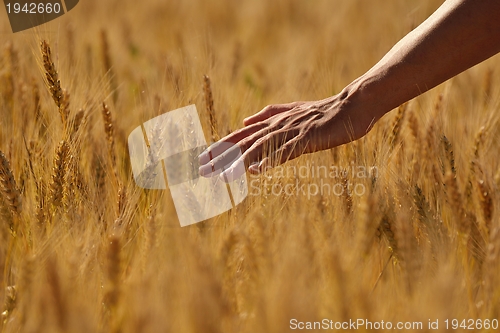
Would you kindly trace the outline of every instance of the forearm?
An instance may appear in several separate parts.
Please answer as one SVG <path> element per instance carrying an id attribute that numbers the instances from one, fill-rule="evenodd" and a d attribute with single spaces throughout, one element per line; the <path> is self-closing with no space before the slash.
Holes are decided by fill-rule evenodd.
<path id="1" fill-rule="evenodd" d="M 359 138 L 366 134 L 374 123 L 387 112 L 500 51 L 500 0 L 448 0 L 428 19 L 394 46 L 381 61 L 366 73 L 351 83 L 339 94 L 320 101 L 294 103 L 268 106 L 254 116 L 245 119 L 245 127 L 226 136 L 221 141 L 235 144 L 243 153 L 224 173 L 223 179 L 233 179 L 243 163 L 253 172 L 261 172 L 272 165 L 278 165 L 301 155 L 335 147 Z M 227 145 L 216 145 L 200 156 L 200 173 L 204 175 L 211 174 L 215 166 L 225 165 L 228 154 L 223 154 L 228 150 Z M 270 157 L 263 158 L 270 147 L 276 147 L 278 142 L 278 146 Z"/>
<path id="2" fill-rule="evenodd" d="M 465 70 L 500 52 L 500 0 L 448 0 L 440 8 L 418 27 L 407 35 L 390 50 L 373 68 L 349 85 L 345 91 L 349 96 L 362 98 L 366 102 L 370 104 L 373 114 L 377 119 L 390 110 L 430 89 Z"/>

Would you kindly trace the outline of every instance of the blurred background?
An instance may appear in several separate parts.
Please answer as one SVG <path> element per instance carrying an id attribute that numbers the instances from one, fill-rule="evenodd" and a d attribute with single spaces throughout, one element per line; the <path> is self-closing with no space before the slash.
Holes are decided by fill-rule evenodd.
<path id="1" fill-rule="evenodd" d="M 0 176 L 0 241 L 2 332 L 288 332 L 291 321 L 352 320 L 423 322 L 439 319 L 444 332 L 444 319 L 498 319 L 500 308 L 498 189 L 500 178 L 498 158 L 498 56 L 490 59 L 383 117 L 367 137 L 350 144 L 289 162 L 293 166 L 309 165 L 378 167 L 379 175 L 356 180 L 351 174 L 329 182 L 357 181 L 367 189 L 366 195 L 318 196 L 314 197 L 273 195 L 269 186 L 296 182 L 293 176 L 274 178 L 271 183 L 259 182 L 262 191 L 232 211 L 205 222 L 181 229 L 169 191 L 142 190 L 135 185 L 130 168 L 126 138 L 133 129 L 155 116 L 189 104 L 196 104 L 207 139 L 211 142 L 210 112 L 214 113 L 220 137 L 242 126 L 242 120 L 269 104 L 326 98 L 336 93 L 376 63 L 400 39 L 419 24 L 442 3 L 436 0 L 313 0 L 254 0 L 250 1 L 204 0 L 80 0 L 79 5 L 63 17 L 28 31 L 12 34 L 5 11 L 0 9 L 0 150 L 3 154 Z M 47 84 L 48 66 L 56 71 L 63 93 L 62 106 L 54 104 L 54 93 Z M 207 88 L 213 94 L 213 111 L 206 105 Z M 52 55 L 43 57 L 42 40 L 49 44 Z M 312 184 L 320 180 L 300 178 L 300 184 Z M 203 75 L 210 77 L 210 88 L 204 85 Z"/>

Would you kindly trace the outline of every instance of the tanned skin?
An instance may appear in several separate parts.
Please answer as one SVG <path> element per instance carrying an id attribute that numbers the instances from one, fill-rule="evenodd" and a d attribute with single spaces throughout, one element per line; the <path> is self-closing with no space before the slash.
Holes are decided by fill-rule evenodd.
<path id="1" fill-rule="evenodd" d="M 397 43 L 380 61 L 364 74 L 345 87 L 339 94 L 319 101 L 297 102 L 286 104 L 269 105 L 256 114 L 244 120 L 244 127 L 221 139 L 220 142 L 229 142 L 236 145 L 233 149 L 241 150 L 242 156 L 237 160 L 224 172 L 223 179 L 230 180 L 239 176 L 234 173 L 244 165 L 252 173 L 258 173 L 307 153 L 311 153 L 335 147 L 363 137 L 382 116 L 393 109 L 458 74 L 500 52 L 500 0 L 447 0 L 426 20 Z M 219 145 L 215 144 L 200 156 L 200 175 L 208 175 L 220 165 L 226 165 L 228 156 L 233 155 L 227 149 L 228 145 Z M 262 160 L 263 152 L 270 147 L 274 151 Z"/>

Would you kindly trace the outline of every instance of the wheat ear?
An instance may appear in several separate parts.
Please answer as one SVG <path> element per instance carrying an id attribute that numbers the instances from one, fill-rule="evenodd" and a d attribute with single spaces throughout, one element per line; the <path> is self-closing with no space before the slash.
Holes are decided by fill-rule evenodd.
<path id="1" fill-rule="evenodd" d="M 442 140 L 446 154 L 447 160 L 449 164 L 450 168 L 451 171 L 454 176 L 456 176 L 455 159 L 452 145 L 446 136 L 442 135 Z"/>
<path id="2" fill-rule="evenodd" d="M 486 228 L 489 231 L 491 224 L 492 219 L 494 210 L 494 202 L 492 196 L 493 191 L 492 191 L 489 183 L 486 178 L 484 173 L 480 165 L 476 163 L 476 168 L 477 170 L 475 179 L 476 187 L 480 205 Z"/>
<path id="3" fill-rule="evenodd" d="M 379 226 L 378 231 L 380 235 L 384 234 L 389 244 L 389 247 L 394 257 L 397 258 L 398 256 L 398 244 L 394 234 L 395 226 L 394 228 L 394 223 L 392 222 L 387 214 L 385 214 L 380 222 Z"/>
<path id="4" fill-rule="evenodd" d="M 475 176 L 476 164 L 478 162 L 480 154 L 480 150 L 484 143 L 486 131 L 484 126 L 482 126 L 477 133 L 474 142 L 473 151 L 473 155 L 470 161 L 468 178 L 467 179 L 467 183 L 465 191 L 466 198 L 469 200 L 472 196 L 473 184 L 473 180 Z"/>
<path id="5" fill-rule="evenodd" d="M 3 196 L 4 200 L 13 216 L 19 215 L 22 209 L 22 202 L 20 193 L 17 187 L 16 182 L 11 169 L 10 164 L 8 160 L 2 151 L 0 151 L 0 191 Z"/>
<path id="6" fill-rule="evenodd" d="M 446 191 L 449 197 L 449 202 L 452 209 L 457 219 L 458 219 L 457 224 L 458 231 L 464 235 L 468 235 L 470 231 L 470 226 L 469 221 L 466 215 L 466 212 L 463 205 L 462 196 L 458 186 L 457 180 L 451 171 L 447 171 L 445 175 L 445 179 Z"/>
<path id="7" fill-rule="evenodd" d="M 400 106 L 399 105 L 398 111 L 393 121 L 391 126 L 392 130 L 389 135 L 389 139 L 388 141 L 390 145 L 391 148 L 393 148 L 397 141 L 400 134 L 401 125 L 407 108 L 407 103 L 405 103 Z"/>
<path id="8" fill-rule="evenodd" d="M 413 138 L 412 145 L 413 149 L 412 150 L 413 154 L 412 159 L 410 163 L 410 172 L 411 170 L 410 177 L 417 180 L 420 173 L 420 163 L 418 159 L 419 155 L 420 147 L 420 137 L 419 124 L 417 119 L 414 114 L 413 110 L 410 110 L 408 117 L 408 125 Z"/>
<path id="9" fill-rule="evenodd" d="M 104 125 L 104 130 L 106 135 L 106 139 L 108 144 L 108 150 L 112 165 L 114 171 L 116 174 L 116 161 L 115 150 L 114 145 L 115 147 L 114 132 L 114 127 L 111 113 L 107 105 L 103 102 L 102 114 Z"/>
<path id="10" fill-rule="evenodd" d="M 496 267 L 500 258 L 500 225 L 497 225 L 490 234 L 487 250 L 486 265 L 483 267 L 487 269 L 487 273 L 485 277 L 486 287 L 487 292 L 485 293 L 489 296 L 492 295 L 494 291 L 497 287 L 494 286 L 496 285 L 498 286 L 500 276 Z"/>
<path id="11" fill-rule="evenodd" d="M 494 181 L 496 185 L 500 187 L 500 167 L 495 174 L 494 177 Z"/>
<path id="12" fill-rule="evenodd" d="M 67 195 L 66 182 L 66 177 L 69 171 L 70 147 L 66 141 L 61 141 L 58 147 L 54 158 L 53 167 L 52 180 L 50 184 L 50 191 L 52 204 L 55 206 L 62 206 Z"/>
<path id="13" fill-rule="evenodd" d="M 206 75 L 204 75 L 204 83 L 203 87 L 204 91 L 205 101 L 207 113 L 209 117 L 211 131 L 212 137 L 213 142 L 219 141 L 220 137 L 218 133 L 218 129 L 216 117 L 214 107 L 213 92 L 212 94 L 211 83 L 210 78 Z"/>
<path id="14" fill-rule="evenodd" d="M 46 82 L 52 97 L 55 103 L 58 108 L 63 126 L 66 132 L 68 122 L 69 114 L 69 94 L 66 90 L 62 89 L 61 85 L 55 65 L 52 59 L 51 50 L 49 44 L 45 41 L 41 41 L 41 49 L 43 60 L 43 64 L 45 71 Z"/>
<path id="15" fill-rule="evenodd" d="M 85 110 L 84 109 L 80 109 L 76 114 L 73 119 L 72 126 L 72 135 L 76 135 L 82 125 L 85 124 L 86 116 Z"/>
<path id="16" fill-rule="evenodd" d="M 111 112 L 106 104 L 103 101 L 101 113 L 103 119 L 104 129 L 108 150 L 108 155 L 110 160 L 112 173 L 114 177 L 114 181 L 118 183 L 120 193 L 124 194 L 120 182 L 118 178 L 118 174 L 116 162 L 115 147 L 115 128 L 114 126 Z M 114 223 L 115 228 L 122 224 L 122 216 L 118 216 Z M 99 177 L 99 183 L 104 182 L 104 178 Z M 102 169 L 98 171 L 103 171 Z"/>
<path id="17" fill-rule="evenodd" d="M 124 217 L 125 217 L 127 200 L 127 194 L 126 189 L 124 186 L 120 186 L 117 197 L 117 208 L 116 215 L 117 217 L 115 221 L 115 227 L 119 227 L 122 225 Z"/>
<path id="18" fill-rule="evenodd" d="M 45 40 L 41 42 L 41 49 L 43 60 L 43 65 L 45 69 L 45 74 L 49 90 L 54 101 L 57 107 L 60 108 L 61 104 L 61 100 L 63 96 L 63 92 L 55 65 L 52 59 L 51 50 L 49 45 Z"/>

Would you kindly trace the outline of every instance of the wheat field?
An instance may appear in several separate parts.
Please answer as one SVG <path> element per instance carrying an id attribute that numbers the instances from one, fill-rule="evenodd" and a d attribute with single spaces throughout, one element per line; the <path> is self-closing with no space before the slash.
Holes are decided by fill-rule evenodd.
<path id="1" fill-rule="evenodd" d="M 235 209 L 202 223 L 181 228 L 169 190 L 145 190 L 134 184 L 126 139 L 132 130 L 159 114 L 195 103 L 208 141 L 241 127 L 243 119 L 269 104 L 324 98 L 335 94 L 378 61 L 390 47 L 434 11 L 441 1 L 292 0 L 214 1 L 190 0 L 105 1 L 82 0 L 74 10 L 57 20 L 23 33 L 11 34 L 6 14 L 0 10 L 0 268 L 1 332 L 285 332 L 309 323 L 312 331 L 335 330 L 335 324 L 352 321 L 404 323 L 406 328 L 384 327 L 377 331 L 429 331 L 429 322 L 438 322 L 437 331 L 448 331 L 444 320 L 474 320 L 474 331 L 496 331 L 491 324 L 500 319 L 500 167 L 497 156 L 499 146 L 500 58 L 496 56 L 385 115 L 365 138 L 328 151 L 306 155 L 260 177 L 249 177 L 251 194 Z M 294 174 L 286 170 L 309 170 L 321 167 L 336 171 L 334 175 Z M 315 193 L 326 184 L 340 190 L 336 193 Z M 325 320 L 333 325 L 328 329 L 313 324 Z M 213 107 L 207 107 L 207 89 L 212 95 Z M 358 331 L 378 329 L 364 325 Z M 279 192 L 288 184 L 291 193 Z"/>

